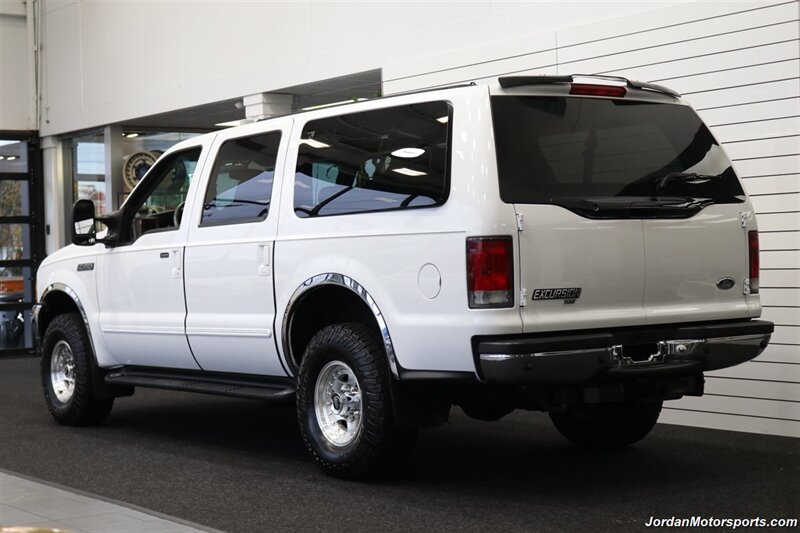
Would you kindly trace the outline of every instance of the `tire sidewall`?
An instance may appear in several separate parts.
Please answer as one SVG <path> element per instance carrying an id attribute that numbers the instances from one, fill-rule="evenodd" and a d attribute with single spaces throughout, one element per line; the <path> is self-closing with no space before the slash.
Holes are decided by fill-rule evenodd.
<path id="1" fill-rule="evenodd" d="M 359 478 L 378 473 L 386 457 L 387 446 L 390 441 L 392 419 L 387 411 L 388 391 L 387 377 L 381 365 L 385 364 L 376 352 L 377 340 L 369 337 L 370 333 L 367 329 L 354 324 L 342 324 L 328 327 L 320 331 L 308 345 L 301 367 L 298 382 L 297 407 L 300 429 L 309 451 L 325 472 L 344 478 Z M 362 423 L 358 434 L 353 441 L 344 446 L 336 446 L 329 442 L 320 429 L 314 405 L 317 380 L 321 370 L 331 361 L 337 361 L 348 366 L 358 381 L 361 394 Z"/>
<path id="2" fill-rule="evenodd" d="M 84 425 L 91 422 L 97 406 L 93 394 L 90 374 L 93 363 L 93 356 L 84 324 L 79 315 L 66 314 L 55 317 L 48 327 L 42 342 L 41 376 L 43 391 L 48 409 L 55 420 L 65 425 Z M 75 386 L 71 398 L 66 402 L 60 401 L 56 396 L 51 379 L 52 354 L 55 346 L 61 339 L 69 344 L 74 362 Z"/>

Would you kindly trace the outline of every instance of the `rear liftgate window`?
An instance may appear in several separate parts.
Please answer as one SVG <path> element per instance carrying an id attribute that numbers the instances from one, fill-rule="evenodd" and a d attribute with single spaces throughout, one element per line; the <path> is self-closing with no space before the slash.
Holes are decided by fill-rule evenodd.
<path id="1" fill-rule="evenodd" d="M 582 215 L 596 218 L 688 216 L 710 203 L 740 203 L 746 199 L 731 164 L 707 128 L 691 108 L 681 105 L 596 98 L 516 96 L 493 96 L 492 107 L 501 196 L 508 203 L 548 204 L 561 205 Z"/>
<path id="2" fill-rule="evenodd" d="M 305 125 L 300 143 L 296 172 L 294 203 L 295 214 L 301 218 L 437 206 L 445 203 L 449 187 L 448 173 L 450 105 L 445 102 L 429 102 L 342 115 L 311 121 Z"/>

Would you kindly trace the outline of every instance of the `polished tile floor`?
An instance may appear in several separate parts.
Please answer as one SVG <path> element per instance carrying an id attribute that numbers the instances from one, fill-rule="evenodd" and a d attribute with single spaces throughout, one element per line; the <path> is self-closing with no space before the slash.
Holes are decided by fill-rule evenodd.
<path id="1" fill-rule="evenodd" d="M 66 490 L 8 473 L 0 471 L 0 527 L 21 526 L 36 528 L 53 529 L 73 533 L 184 533 L 213 531 L 203 527 L 177 521 L 168 517 L 159 516 L 124 506 Z"/>

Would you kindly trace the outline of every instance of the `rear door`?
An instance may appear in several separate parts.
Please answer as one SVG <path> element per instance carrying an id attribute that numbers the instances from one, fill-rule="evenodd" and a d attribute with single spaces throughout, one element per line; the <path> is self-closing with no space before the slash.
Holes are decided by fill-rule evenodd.
<path id="1" fill-rule="evenodd" d="M 728 159 L 692 109 L 667 96 L 636 96 L 612 98 L 590 96 L 495 94 L 492 103 L 501 196 L 521 217 L 519 239 L 520 285 L 527 293 L 527 304 L 521 310 L 525 331 L 583 329 L 746 316 L 746 302 L 741 290 L 746 271 L 746 234 L 738 220 L 749 204 Z M 735 280 L 735 289 L 720 290 L 716 283 L 725 276 Z"/>
<path id="2" fill-rule="evenodd" d="M 198 193 L 199 208 L 193 212 L 185 258 L 185 278 L 187 311 L 186 331 L 194 356 L 204 370 L 282 376 L 286 376 L 279 359 L 273 331 L 275 316 L 274 283 L 272 274 L 274 243 L 277 232 L 277 206 L 279 177 L 276 173 L 284 159 L 292 119 L 270 120 L 268 130 L 263 125 L 223 132 L 217 136 L 212 153 L 216 153 L 209 178 Z"/>

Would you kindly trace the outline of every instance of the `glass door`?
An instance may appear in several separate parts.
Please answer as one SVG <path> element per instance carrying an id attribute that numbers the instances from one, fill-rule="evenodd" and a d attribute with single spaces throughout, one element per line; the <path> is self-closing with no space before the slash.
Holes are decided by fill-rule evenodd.
<path id="1" fill-rule="evenodd" d="M 44 239 L 42 230 L 44 218 L 41 167 L 41 157 L 36 132 L 18 132 L 0 131 L 0 355 L 25 354 L 35 352 L 31 310 L 34 300 L 36 268 L 44 255 Z"/>

